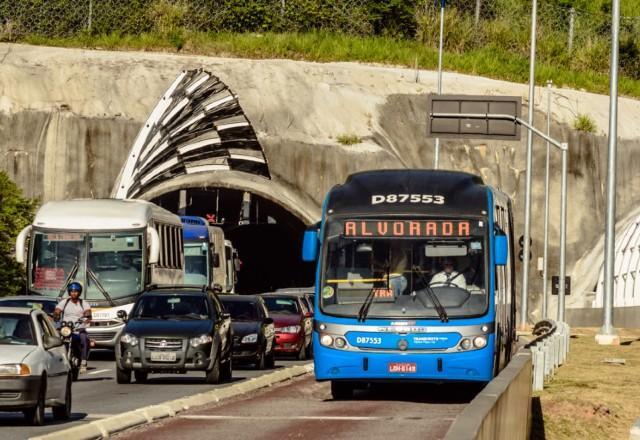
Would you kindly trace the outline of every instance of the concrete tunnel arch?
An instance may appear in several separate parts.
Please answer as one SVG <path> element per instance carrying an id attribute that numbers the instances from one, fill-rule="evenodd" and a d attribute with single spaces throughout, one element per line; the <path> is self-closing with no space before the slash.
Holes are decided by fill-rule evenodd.
<path id="1" fill-rule="evenodd" d="M 182 71 L 164 94 L 141 129 L 115 183 L 112 196 L 118 198 L 139 198 L 152 201 L 176 213 L 202 216 L 210 212 L 212 191 L 216 191 L 216 219 L 231 219 L 221 225 L 238 250 L 244 265 L 240 275 L 237 290 L 241 293 L 259 293 L 282 287 L 309 286 L 313 284 L 313 266 L 300 260 L 300 249 L 304 229 L 319 218 L 319 207 L 284 184 L 271 178 L 266 157 L 253 128 L 240 105 L 237 96 L 221 81 L 211 73 L 201 70 Z M 256 199 L 256 208 L 252 211 L 251 203 L 238 204 L 238 193 L 252 201 Z M 178 193 L 192 201 L 184 206 L 175 202 Z M 218 208 L 221 191 L 223 195 L 223 214 L 218 216 Z"/>

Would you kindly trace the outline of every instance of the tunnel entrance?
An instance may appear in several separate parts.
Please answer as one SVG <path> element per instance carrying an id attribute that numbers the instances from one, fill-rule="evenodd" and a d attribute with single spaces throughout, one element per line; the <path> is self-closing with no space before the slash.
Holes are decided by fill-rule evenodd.
<path id="1" fill-rule="evenodd" d="M 280 205 L 261 196 L 245 191 L 226 188 L 190 188 L 166 193 L 151 200 L 155 203 L 179 215 L 194 215 L 210 219 L 223 228 L 226 238 L 231 240 L 238 253 L 242 266 L 238 276 L 237 292 L 243 294 L 263 293 L 284 287 L 305 287 L 314 285 L 314 265 L 300 260 L 303 233 L 306 228 L 304 222 Z"/>

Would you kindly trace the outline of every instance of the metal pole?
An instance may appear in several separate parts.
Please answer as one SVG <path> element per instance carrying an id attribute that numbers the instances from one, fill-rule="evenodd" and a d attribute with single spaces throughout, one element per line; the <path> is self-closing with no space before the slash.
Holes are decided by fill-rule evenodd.
<path id="1" fill-rule="evenodd" d="M 603 307 L 603 325 L 596 337 L 596 341 L 601 345 L 619 344 L 619 338 L 613 324 L 614 286 L 615 241 L 616 181 L 617 125 L 618 96 L 618 62 L 619 40 L 620 0 L 613 0 L 612 17 L 612 33 L 610 79 L 610 104 L 607 175 L 607 204 L 605 226 L 604 290 Z"/>
<path id="2" fill-rule="evenodd" d="M 560 257 L 559 280 L 558 303 L 557 320 L 560 322 L 564 322 L 565 318 L 565 289 L 566 267 L 566 231 L 567 199 L 567 167 L 568 145 L 564 143 L 564 147 L 561 152 L 562 158 L 561 194 L 560 233 Z"/>
<path id="3" fill-rule="evenodd" d="M 476 0 L 475 12 L 474 23 L 476 27 L 478 26 L 480 17 L 481 5 L 481 0 Z"/>
<path id="4" fill-rule="evenodd" d="M 528 279 L 529 275 L 530 233 L 531 196 L 532 176 L 532 152 L 533 134 L 530 129 L 527 134 L 526 169 L 525 194 L 525 208 L 524 231 L 522 284 L 521 301 L 520 328 L 524 330 L 527 324 Z M 535 83 L 536 32 L 537 12 L 537 0 L 532 0 L 531 28 L 530 59 L 529 88 L 529 102 L 528 125 L 533 126 L 534 113 Z"/>
<path id="5" fill-rule="evenodd" d="M 438 94 L 442 94 L 442 69 L 443 47 L 444 22 L 445 0 L 441 0 L 440 17 L 440 25 L 439 46 L 438 63 L 438 67 L 437 84 Z M 436 137 L 435 144 L 434 169 L 438 170 L 439 166 L 439 159 L 440 139 Z"/>
<path id="6" fill-rule="evenodd" d="M 90 33 L 92 29 L 92 19 L 93 1 L 91 0 L 89 0 L 89 6 L 88 23 L 87 28 Z"/>
<path id="7" fill-rule="evenodd" d="M 574 36 L 575 14 L 575 10 L 572 6 L 569 13 L 570 14 L 569 19 L 569 27 L 568 46 L 568 52 L 571 53 L 573 44 Z"/>
<path id="8" fill-rule="evenodd" d="M 549 192 L 550 170 L 550 144 L 547 140 L 546 145 L 546 155 L 545 178 L 545 203 L 544 226 L 544 241 L 542 282 L 543 286 L 542 309 L 541 318 L 546 319 L 548 315 L 548 302 L 547 304 L 548 294 L 548 234 L 549 212 Z M 547 83 L 547 136 L 550 136 L 551 116 L 551 106 L 552 82 L 550 79 Z"/>

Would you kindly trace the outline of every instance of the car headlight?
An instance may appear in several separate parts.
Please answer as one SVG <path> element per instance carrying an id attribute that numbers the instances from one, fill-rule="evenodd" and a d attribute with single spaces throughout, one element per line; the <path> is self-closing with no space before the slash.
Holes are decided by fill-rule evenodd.
<path id="1" fill-rule="evenodd" d="M 72 331 L 71 327 L 65 326 L 60 329 L 60 335 L 63 337 L 68 337 L 71 335 Z"/>
<path id="2" fill-rule="evenodd" d="M 136 346 L 138 343 L 138 338 L 132 334 L 126 333 L 120 339 L 121 342 L 127 344 L 131 346 Z"/>
<path id="3" fill-rule="evenodd" d="M 255 334 L 250 334 L 243 337 L 241 341 L 241 343 L 256 343 L 258 338 L 258 335 L 254 333 Z"/>
<path id="4" fill-rule="evenodd" d="M 301 328 L 299 325 L 295 325 L 293 326 L 289 326 L 278 328 L 276 330 L 277 332 L 286 333 L 292 333 L 294 334 L 299 332 Z"/>
<path id="5" fill-rule="evenodd" d="M 193 338 L 190 339 L 190 345 L 194 348 L 204 344 L 211 343 L 213 340 L 212 336 L 206 334 Z"/>
<path id="6" fill-rule="evenodd" d="M 487 344 L 487 340 L 485 336 L 478 336 L 474 338 L 473 343 L 476 348 L 484 348 Z"/>
<path id="7" fill-rule="evenodd" d="M 2 364 L 0 367 L 0 376 L 27 376 L 31 374 L 31 371 L 29 366 L 25 364 Z"/>

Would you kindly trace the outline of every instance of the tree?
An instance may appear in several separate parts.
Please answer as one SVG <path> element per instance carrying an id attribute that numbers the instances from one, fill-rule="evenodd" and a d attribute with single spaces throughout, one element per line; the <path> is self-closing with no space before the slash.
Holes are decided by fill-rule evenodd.
<path id="1" fill-rule="evenodd" d="M 5 172 L 0 171 L 0 296 L 20 294 L 24 290 L 25 282 L 24 268 L 15 261 L 13 254 L 16 237 L 23 228 L 31 223 L 37 202 L 33 199 L 23 198 L 21 189 L 9 178 Z"/>

